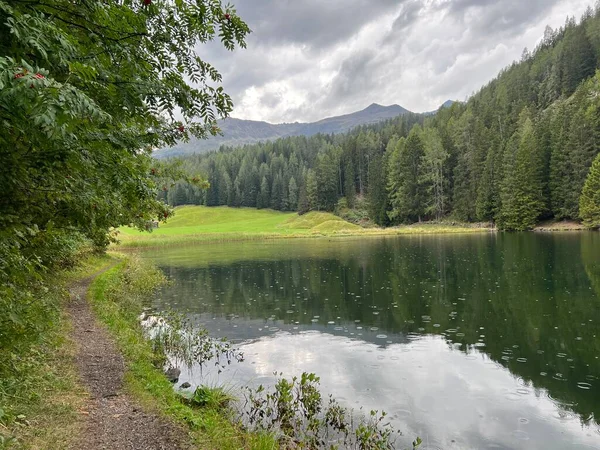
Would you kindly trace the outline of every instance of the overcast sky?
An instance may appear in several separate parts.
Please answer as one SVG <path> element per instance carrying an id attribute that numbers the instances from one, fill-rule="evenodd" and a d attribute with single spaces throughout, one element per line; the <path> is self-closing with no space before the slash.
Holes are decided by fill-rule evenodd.
<path id="1" fill-rule="evenodd" d="M 239 14 L 253 30 L 247 41 L 248 48 L 228 52 L 215 43 L 199 47 L 199 54 L 214 64 L 222 74 L 225 89 L 232 96 L 235 106 L 232 116 L 245 119 L 262 120 L 274 123 L 315 120 L 362 109 L 374 102 L 387 105 L 396 103 L 414 112 L 432 111 L 447 99 L 463 100 L 497 75 L 501 69 L 520 57 L 525 47 L 533 49 L 542 36 L 546 25 L 556 28 L 562 25 L 568 15 L 579 18 L 592 0 L 232 0 Z"/>

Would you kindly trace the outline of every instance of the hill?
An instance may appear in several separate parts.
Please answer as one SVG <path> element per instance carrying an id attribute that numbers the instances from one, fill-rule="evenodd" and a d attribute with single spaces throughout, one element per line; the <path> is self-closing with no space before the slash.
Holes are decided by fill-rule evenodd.
<path id="1" fill-rule="evenodd" d="M 176 209 L 176 214 L 166 223 L 153 230 L 150 234 L 127 227 L 120 228 L 122 242 L 126 245 L 147 244 L 154 244 L 175 239 L 180 236 L 186 239 L 192 236 L 203 237 L 207 240 L 233 240 L 251 236 L 258 238 L 270 236 L 290 236 L 349 232 L 362 228 L 327 212 L 313 212 L 300 216 L 294 212 L 281 212 L 268 209 L 193 206 L 181 206 Z"/>
<path id="2" fill-rule="evenodd" d="M 310 136 L 321 133 L 328 134 L 337 134 L 346 132 L 357 126 L 376 123 L 408 113 L 408 110 L 398 105 L 384 106 L 374 103 L 363 110 L 344 115 L 331 117 L 310 123 L 292 123 L 272 124 L 267 122 L 228 118 L 219 123 L 224 136 L 218 136 L 203 140 L 193 139 L 186 143 L 180 143 L 174 147 L 155 151 L 155 157 L 161 158 L 186 155 L 196 153 L 202 153 L 217 149 L 222 145 L 231 146 L 239 146 L 290 136 Z"/>

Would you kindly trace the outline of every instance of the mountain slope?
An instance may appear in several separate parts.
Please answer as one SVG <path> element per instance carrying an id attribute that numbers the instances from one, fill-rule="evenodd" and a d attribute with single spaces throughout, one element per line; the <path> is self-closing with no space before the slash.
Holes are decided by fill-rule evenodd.
<path id="1" fill-rule="evenodd" d="M 386 120 L 410 112 L 399 105 L 384 106 L 373 103 L 365 109 L 349 114 L 327 118 L 311 123 L 293 123 L 271 124 L 267 122 L 246 120 L 231 118 L 221 121 L 219 125 L 222 129 L 223 135 L 204 140 L 193 139 L 186 143 L 180 143 L 174 147 L 155 151 L 155 157 L 162 158 L 197 153 L 202 153 L 219 148 L 221 145 L 238 146 L 289 136 L 311 136 L 319 133 L 332 134 L 343 133 L 359 125 L 370 124 Z"/>

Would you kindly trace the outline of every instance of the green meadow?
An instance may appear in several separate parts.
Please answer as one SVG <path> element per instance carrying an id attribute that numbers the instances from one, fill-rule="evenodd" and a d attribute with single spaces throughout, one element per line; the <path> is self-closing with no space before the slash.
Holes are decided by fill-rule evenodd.
<path id="1" fill-rule="evenodd" d="M 128 227 L 121 227 L 118 231 L 119 247 L 139 247 L 156 246 L 197 242 L 254 240 L 286 238 L 389 235 L 408 234 L 457 233 L 488 231 L 490 229 L 472 226 L 445 224 L 430 224 L 426 223 L 390 228 L 364 228 L 346 221 L 332 213 L 315 211 L 302 215 L 292 212 L 282 212 L 264 209 L 196 206 L 183 206 L 175 209 L 175 215 L 150 232 L 141 231 Z"/>

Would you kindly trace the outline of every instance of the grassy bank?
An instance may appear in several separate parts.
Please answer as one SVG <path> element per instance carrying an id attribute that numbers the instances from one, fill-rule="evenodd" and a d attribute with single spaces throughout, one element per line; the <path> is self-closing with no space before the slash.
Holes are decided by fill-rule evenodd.
<path id="1" fill-rule="evenodd" d="M 195 446 L 205 449 L 272 449 L 278 447 L 271 435 L 245 432 L 233 423 L 226 409 L 208 407 L 202 408 L 192 407 L 184 403 L 161 371 L 154 366 L 155 355 L 150 344 L 144 337 L 139 320 L 143 299 L 159 284 L 163 281 L 163 276 L 154 268 L 133 259 L 128 259 L 98 277 L 91 286 L 90 297 L 94 311 L 100 321 L 105 324 L 113 337 L 127 364 L 127 371 L 125 377 L 126 388 L 147 410 L 154 411 L 186 427 Z"/>
<path id="2" fill-rule="evenodd" d="M 35 341 L 32 345 L 14 348 L 10 356 L 5 355 L 0 365 L 0 448 L 51 449 L 65 449 L 77 437 L 81 429 L 82 410 L 87 394 L 79 383 L 73 360 L 75 345 L 69 338 L 71 327 L 70 317 L 63 310 L 68 297 L 66 286 L 75 280 L 85 278 L 112 263 L 111 259 L 105 256 L 89 256 L 79 262 L 76 269 L 47 273 L 48 280 L 37 294 L 35 300 L 39 308 L 32 308 L 30 317 L 18 319 L 28 323 L 22 332 Z M 26 342 L 26 335 L 18 338 Z"/>
<path id="3" fill-rule="evenodd" d="M 295 213 L 286 213 L 270 210 L 259 210 L 251 208 L 210 207 L 198 206 L 185 206 L 176 208 L 176 215 L 166 223 L 149 233 L 126 227 L 120 229 L 120 246 L 129 247 L 140 247 L 181 244 L 185 243 L 254 240 L 290 238 L 362 236 L 389 236 L 409 234 L 458 233 L 489 231 L 489 229 L 471 225 L 446 223 L 442 224 L 432 224 L 426 223 L 388 228 L 363 228 L 330 213 L 322 212 L 311 212 L 301 216 Z"/>

